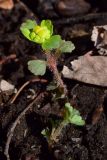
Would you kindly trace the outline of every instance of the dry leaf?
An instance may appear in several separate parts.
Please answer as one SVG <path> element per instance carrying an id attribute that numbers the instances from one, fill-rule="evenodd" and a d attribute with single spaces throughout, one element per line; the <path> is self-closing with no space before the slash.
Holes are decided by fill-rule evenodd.
<path id="1" fill-rule="evenodd" d="M 9 10 L 13 8 L 14 5 L 13 0 L 0 0 L 0 8 L 5 9 L 9 9 Z"/>
<path id="2" fill-rule="evenodd" d="M 98 49 L 98 53 L 101 55 L 107 55 L 107 25 L 103 25 L 105 26 L 94 26 L 93 29 L 91 39 L 94 43 L 94 46 Z"/>
<path id="3" fill-rule="evenodd" d="M 91 56 L 88 52 L 86 55 L 82 56 L 81 55 L 78 59 L 71 62 L 72 69 L 70 69 L 66 66 L 63 67 L 62 73 L 65 78 L 73 79 L 86 83 L 102 86 L 107 86 L 107 57 L 105 56 Z"/>

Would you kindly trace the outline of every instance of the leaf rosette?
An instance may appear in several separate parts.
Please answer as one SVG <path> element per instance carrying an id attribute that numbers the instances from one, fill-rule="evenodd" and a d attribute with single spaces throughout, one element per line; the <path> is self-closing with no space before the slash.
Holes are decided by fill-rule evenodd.
<path id="1" fill-rule="evenodd" d="M 69 41 L 62 40 L 60 35 L 53 35 L 53 25 L 51 21 L 52 20 L 42 20 L 39 26 L 36 22 L 36 21 L 28 19 L 29 20 L 27 20 L 23 23 L 22 24 L 20 28 L 21 31 L 24 36 L 29 40 L 38 44 L 40 44 L 43 50 L 50 50 L 57 49 L 61 52 L 64 53 L 66 52 L 71 53 L 75 48 L 73 43 Z"/>
<path id="2" fill-rule="evenodd" d="M 35 42 L 39 44 L 41 44 L 45 42 L 46 40 L 50 39 L 51 35 L 52 37 L 53 31 L 53 26 L 51 21 L 49 20 L 42 20 L 40 24 L 41 25 L 37 25 L 37 23 L 33 20 L 26 20 L 26 22 L 22 23 L 21 27 L 20 28 L 21 31 L 24 36 L 31 41 Z"/>

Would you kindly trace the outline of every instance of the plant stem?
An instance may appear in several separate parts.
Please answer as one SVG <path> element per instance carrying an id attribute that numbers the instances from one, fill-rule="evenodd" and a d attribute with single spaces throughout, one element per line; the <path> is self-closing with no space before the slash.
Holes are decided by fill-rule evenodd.
<path id="1" fill-rule="evenodd" d="M 58 86 L 61 91 L 63 91 L 64 96 L 66 96 L 67 92 L 66 86 L 64 84 L 62 80 L 59 72 L 57 68 L 57 60 L 55 56 L 56 55 L 51 54 L 53 53 L 48 53 L 47 51 L 46 55 L 47 61 L 48 66 L 53 73 L 54 75 L 54 77 Z"/>
<path id="2" fill-rule="evenodd" d="M 57 128 L 53 128 L 52 131 L 50 138 L 50 143 L 54 143 L 53 142 L 57 143 L 59 140 L 59 138 L 61 134 L 63 129 L 66 125 L 66 124 L 63 120 L 58 126 Z"/>

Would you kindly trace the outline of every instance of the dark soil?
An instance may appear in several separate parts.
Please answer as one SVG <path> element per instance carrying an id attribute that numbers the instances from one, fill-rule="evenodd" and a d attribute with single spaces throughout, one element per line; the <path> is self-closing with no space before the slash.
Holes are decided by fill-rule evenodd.
<path id="1" fill-rule="evenodd" d="M 70 124 L 64 128 L 58 143 L 50 147 L 41 132 L 44 128 L 49 125 L 50 118 L 52 117 L 56 119 L 60 118 L 60 110 L 62 107 L 63 102 L 53 102 L 52 97 L 52 93 L 45 90 L 50 81 L 51 82 L 53 75 L 48 69 L 44 77 L 40 77 L 48 81 L 45 83 L 41 83 L 41 81 L 30 83 L 21 92 L 13 104 L 10 103 L 14 96 L 14 94 L 9 95 L 0 92 L 0 160 L 7 160 L 4 154 L 4 150 L 7 138 L 7 133 L 13 123 L 18 116 L 28 105 L 32 100 L 32 96 L 45 92 L 45 95 L 39 100 L 38 104 L 34 104 L 32 108 L 23 116 L 16 127 L 10 144 L 9 151 L 10 159 L 13 160 L 107 160 L 107 95 L 106 88 L 99 87 L 82 83 L 72 80 L 63 79 L 68 89 L 68 97 L 71 104 L 79 110 L 86 123 L 85 127 L 79 127 Z M 44 0 L 36 2 L 32 0 L 31 1 L 23 0 L 25 4 L 17 2 L 12 10 L 6 10 L 0 9 L 0 62 L 7 57 L 13 54 L 17 56 L 15 59 L 8 59 L 4 62 L 0 64 L 0 79 L 4 79 L 13 84 L 18 90 L 25 82 L 38 77 L 34 77 L 27 69 L 27 64 L 28 60 L 38 58 L 44 59 L 45 57 L 39 47 L 33 43 L 25 39 L 21 34 L 19 29 L 21 24 L 24 20 L 29 18 L 37 20 L 38 22 L 42 19 L 50 18 L 54 24 L 55 32 L 62 35 L 63 38 L 74 41 L 76 49 L 72 54 L 68 54 L 62 55 L 59 61 L 58 68 L 60 71 L 65 63 L 68 65 L 70 61 L 87 52 L 94 49 L 93 43 L 92 43 L 90 38 L 93 25 L 103 25 L 107 24 L 107 7 L 106 0 L 100 1 L 89 1 L 90 8 L 87 13 L 78 14 L 78 4 L 77 7 L 77 13 L 72 11 L 73 17 L 70 14 L 64 15 L 57 6 L 57 0 L 44 1 Z M 101 113 L 99 108 L 104 109 Z M 87 18 L 90 14 L 94 15 Z"/>

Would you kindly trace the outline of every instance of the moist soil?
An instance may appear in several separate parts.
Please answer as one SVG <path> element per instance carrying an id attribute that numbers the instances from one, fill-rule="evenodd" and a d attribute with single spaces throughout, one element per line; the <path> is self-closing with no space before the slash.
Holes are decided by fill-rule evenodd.
<path id="1" fill-rule="evenodd" d="M 52 146 L 49 146 L 47 140 L 41 133 L 42 130 L 48 126 L 50 122 L 50 118 L 57 119 L 61 117 L 60 112 L 64 104 L 63 100 L 55 101 L 52 98 L 54 93 L 46 90 L 48 84 L 52 81 L 53 75 L 47 68 L 46 74 L 42 77 L 36 77 L 29 72 L 27 68 L 27 64 L 28 60 L 39 58 L 45 59 L 45 56 L 37 45 L 25 39 L 21 34 L 19 29 L 21 24 L 24 20 L 29 18 L 34 19 L 39 22 L 42 19 L 50 18 L 54 22 L 55 33 L 60 34 L 64 38 L 68 40 L 72 40 L 75 45 L 75 51 L 71 54 L 62 55 L 58 64 L 58 69 L 61 70 L 64 64 L 69 66 L 69 62 L 77 57 L 86 53 L 91 50 L 95 50 L 93 44 L 91 41 L 91 32 L 94 25 L 103 25 L 107 24 L 107 18 L 102 13 L 104 12 L 107 16 L 107 7 L 106 1 L 90 1 L 90 8 L 89 13 L 94 15 L 92 17 L 87 19 L 88 15 L 87 13 L 82 13 L 81 16 L 77 14 L 72 16 L 61 14 L 60 9 L 56 7 L 55 0 L 47 1 L 39 1 L 36 5 L 34 1 L 24 1 L 22 2 L 17 2 L 12 10 L 6 10 L 0 9 L 0 79 L 4 79 L 14 85 L 18 89 L 26 82 L 36 78 L 39 81 L 29 83 L 21 92 L 14 102 L 13 104 L 11 102 L 15 94 L 11 93 L 0 92 L 0 160 L 6 160 L 6 156 L 3 154 L 7 139 L 7 134 L 12 125 L 20 114 L 28 105 L 38 93 L 44 93 L 44 96 L 39 100 L 38 104 L 34 104 L 32 108 L 22 116 L 13 133 L 9 148 L 10 160 L 107 160 L 107 92 L 107 88 L 100 87 L 83 83 L 77 81 L 65 79 L 62 77 L 65 84 L 68 90 L 68 97 L 70 102 L 75 108 L 79 110 L 86 123 L 85 127 L 80 127 L 69 124 L 63 130 L 59 138 L 59 141 Z M 41 79 L 45 79 L 46 83 L 41 81 Z M 14 58 L 13 58 L 9 55 L 14 55 Z"/>

